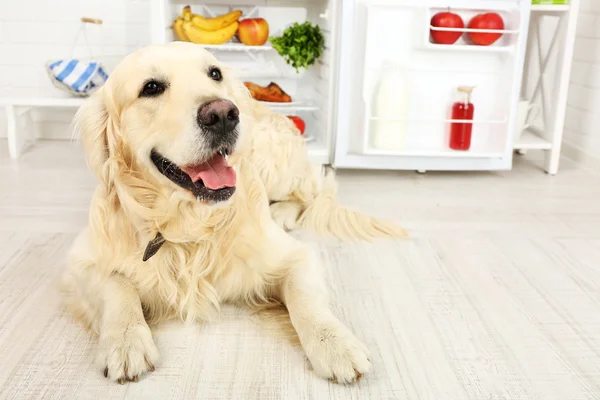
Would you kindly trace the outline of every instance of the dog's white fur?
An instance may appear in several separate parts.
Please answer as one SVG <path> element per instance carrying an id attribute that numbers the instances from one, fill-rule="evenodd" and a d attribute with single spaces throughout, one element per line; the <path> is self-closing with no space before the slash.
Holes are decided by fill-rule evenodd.
<path id="1" fill-rule="evenodd" d="M 281 301 L 286 306 L 292 323 L 315 372 L 320 376 L 344 383 L 356 380 L 371 367 L 365 347 L 331 312 L 319 259 L 308 247 L 285 232 L 284 228 L 305 227 L 335 236 L 366 238 L 402 235 L 403 230 L 390 223 L 375 220 L 336 205 L 332 181 L 308 164 L 303 143 L 286 117 L 272 113 L 250 98 L 244 86 L 223 66 L 223 82 L 216 82 L 207 77 L 207 68 L 220 65 L 209 53 L 190 43 L 173 43 L 145 48 L 130 55 L 117 67 L 104 87 L 89 99 L 76 116 L 77 128 L 90 166 L 99 180 L 90 208 L 89 225 L 77 238 L 70 253 L 69 265 L 61 281 L 65 304 L 78 320 L 99 336 L 98 360 L 108 377 L 121 381 L 135 379 L 158 363 L 158 353 L 148 324 L 174 317 L 192 322 L 207 319 L 225 302 L 255 305 Z M 199 201 L 159 173 L 148 157 L 152 148 L 181 165 L 206 156 L 206 147 L 196 125 L 196 113 L 200 104 L 215 98 L 229 99 L 240 108 L 241 134 L 236 150 L 228 159 L 238 175 L 236 193 L 228 202 L 211 205 Z M 137 98 L 145 80 L 156 77 L 169 81 L 169 87 L 163 95 L 155 98 Z M 159 231 L 167 241 L 147 263 L 142 261 L 144 249 Z M 279 200 L 269 208 L 269 200 Z"/>

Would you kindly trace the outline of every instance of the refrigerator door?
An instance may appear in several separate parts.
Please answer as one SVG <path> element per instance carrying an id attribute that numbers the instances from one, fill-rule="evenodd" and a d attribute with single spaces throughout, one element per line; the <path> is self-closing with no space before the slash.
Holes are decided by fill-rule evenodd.
<path id="1" fill-rule="evenodd" d="M 529 21 L 530 4 L 526 1 L 512 0 L 487 0 L 413 1 L 358 0 L 354 2 L 344 2 L 341 27 L 337 122 L 334 161 L 335 167 L 386 169 L 441 170 L 491 170 L 510 169 L 512 164 L 512 145 Z M 475 110 L 471 126 L 472 140 L 469 150 L 450 149 L 450 132 L 452 127 L 469 122 L 452 117 L 452 106 L 460 100 L 458 87 L 474 87 L 471 100 Z M 438 17 L 448 12 L 464 26 L 437 24 Z M 482 19 L 501 21 L 493 31 L 483 29 L 477 21 Z M 456 42 L 449 45 L 443 41 L 449 37 Z M 482 44 L 482 38 L 494 42 Z"/>

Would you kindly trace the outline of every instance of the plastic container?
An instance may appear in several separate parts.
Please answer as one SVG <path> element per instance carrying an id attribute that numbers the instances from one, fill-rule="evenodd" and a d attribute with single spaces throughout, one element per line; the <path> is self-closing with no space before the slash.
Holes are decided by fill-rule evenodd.
<path id="1" fill-rule="evenodd" d="M 468 122 L 451 122 L 450 145 L 451 149 L 464 151 L 469 150 L 471 145 L 472 131 L 473 124 Z M 452 109 L 452 120 L 473 120 L 474 114 L 474 106 L 471 102 L 471 94 L 474 87 L 466 87 L 462 86 L 458 88 L 460 100 L 454 103 Z"/>
<path id="2" fill-rule="evenodd" d="M 371 146 L 376 149 L 393 151 L 405 149 L 406 143 L 406 120 L 408 112 L 408 89 L 404 66 L 400 63 L 395 63 L 388 60 L 384 65 L 379 81 L 374 92 L 372 104 L 370 136 Z"/>

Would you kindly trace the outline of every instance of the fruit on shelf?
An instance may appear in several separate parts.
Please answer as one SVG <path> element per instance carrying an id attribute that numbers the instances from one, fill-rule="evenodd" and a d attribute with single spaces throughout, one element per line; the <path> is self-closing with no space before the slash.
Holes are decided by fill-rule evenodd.
<path id="1" fill-rule="evenodd" d="M 190 5 L 184 7 L 180 16 L 173 22 L 173 31 L 179 40 L 192 42 L 198 44 L 205 44 L 216 45 L 225 43 L 232 39 L 238 30 L 239 25 L 238 21 L 242 14 L 241 10 L 235 10 L 214 18 L 208 18 L 192 13 Z"/>
<path id="2" fill-rule="evenodd" d="M 191 10 L 191 6 L 187 5 L 182 9 L 181 18 L 187 21 L 191 20 L 191 19 L 193 16 L 194 15 Z"/>
<path id="3" fill-rule="evenodd" d="M 178 39 L 182 41 L 189 41 L 189 39 L 185 33 L 183 29 L 184 20 L 180 17 L 179 17 L 174 21 L 173 28 L 174 32 Z"/>
<path id="4" fill-rule="evenodd" d="M 297 116 L 288 116 L 289 120 L 290 118 L 294 124 L 298 129 L 300 131 L 300 135 L 303 135 L 305 131 L 305 123 L 303 119 Z"/>
<path id="5" fill-rule="evenodd" d="M 455 28 L 462 29 L 465 27 L 464 22 L 458 14 L 449 11 L 445 12 L 441 12 L 436 14 L 432 17 L 430 22 L 431 26 L 438 28 Z M 454 44 L 461 36 L 463 32 L 461 31 L 447 31 L 431 29 L 431 37 L 434 42 L 440 44 Z"/>
<path id="6" fill-rule="evenodd" d="M 239 22 L 238 21 L 242 14 L 242 10 L 235 10 L 225 14 L 217 17 L 211 18 L 207 18 L 203 16 L 197 15 L 192 15 L 191 21 L 194 25 L 200 29 L 207 31 L 217 31 L 227 27 L 235 22 Z"/>
<path id="7" fill-rule="evenodd" d="M 262 18 L 248 18 L 239 22 L 238 35 L 239 40 L 244 44 L 250 46 L 260 46 L 267 42 L 269 34 L 269 26 L 266 20 Z"/>
<path id="8" fill-rule="evenodd" d="M 287 94 L 275 83 L 271 82 L 268 86 L 264 87 L 251 82 L 244 82 L 244 84 L 249 90 L 251 95 L 255 100 L 268 102 L 287 103 L 292 101 L 291 97 Z"/>
<path id="9" fill-rule="evenodd" d="M 472 18 L 469 23 L 468 28 L 470 29 L 493 30 L 504 30 L 505 28 L 504 22 L 501 16 L 498 13 L 492 12 L 491 13 L 479 14 Z M 492 45 L 494 43 L 502 36 L 502 33 L 469 32 L 469 37 L 472 42 L 477 45 L 486 46 Z"/>
<path id="10" fill-rule="evenodd" d="M 214 31 L 208 31 L 198 28 L 191 22 L 183 22 L 183 30 L 189 41 L 198 44 L 205 44 L 214 45 L 226 43 L 234 37 L 239 25 L 237 21 L 222 29 Z"/>

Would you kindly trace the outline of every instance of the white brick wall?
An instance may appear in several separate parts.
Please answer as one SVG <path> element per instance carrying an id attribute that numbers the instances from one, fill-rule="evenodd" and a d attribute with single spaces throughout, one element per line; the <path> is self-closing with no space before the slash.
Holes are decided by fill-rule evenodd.
<path id="1" fill-rule="evenodd" d="M 125 55 L 138 47 L 149 43 L 150 35 L 148 22 L 150 5 L 148 0 L 32 0 L 26 1 L 0 0 L 0 93 L 31 92 L 44 93 L 55 91 L 47 76 L 44 66 L 48 60 L 67 57 L 80 25 L 79 19 L 83 16 L 103 19 L 104 23 L 100 28 L 89 24 L 87 31 L 88 40 L 94 55 L 98 55 L 110 71 L 119 61 Z M 37 121 L 52 120 L 52 137 L 70 137 L 69 124 L 72 114 L 63 112 L 58 119 L 50 113 L 38 113 L 34 116 Z M 73 55 L 82 57 L 88 54 L 81 35 Z M 0 136 L 5 136 L 5 115 L 0 111 Z"/>
<path id="2" fill-rule="evenodd" d="M 593 161 L 600 161 L 600 0 L 581 0 L 581 5 L 574 54 L 574 59 L 569 94 L 564 136 L 565 149 L 569 155 L 584 159 L 597 159 Z"/>

